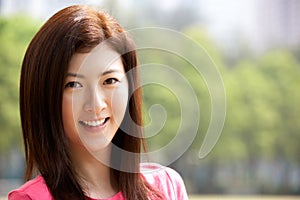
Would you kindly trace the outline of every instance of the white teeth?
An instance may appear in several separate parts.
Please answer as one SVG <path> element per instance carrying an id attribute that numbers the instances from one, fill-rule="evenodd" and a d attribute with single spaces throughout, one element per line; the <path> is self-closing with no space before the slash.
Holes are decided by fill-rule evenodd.
<path id="1" fill-rule="evenodd" d="M 89 121 L 83 121 L 82 120 L 83 124 L 90 126 L 95 126 L 93 127 L 103 125 L 105 121 L 105 119 L 101 119 L 103 120 L 99 120 L 93 121 L 95 120 Z"/>

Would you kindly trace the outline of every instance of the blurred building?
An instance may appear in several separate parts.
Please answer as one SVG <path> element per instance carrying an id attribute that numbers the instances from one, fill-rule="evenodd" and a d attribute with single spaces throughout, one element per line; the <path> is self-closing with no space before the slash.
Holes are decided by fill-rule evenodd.
<path id="1" fill-rule="evenodd" d="M 210 35 L 222 46 L 226 48 L 232 48 L 238 51 L 241 46 L 245 45 L 255 50 L 265 50 L 273 47 L 282 46 L 294 47 L 300 45 L 300 0 L 247 0 L 243 1 L 233 0 L 226 1 L 220 0 L 209 0 L 211 1 L 202 0 L 197 3 L 193 1 L 175 0 L 177 1 L 165 1 L 170 3 L 160 4 L 159 1 L 146 1 L 136 2 L 128 1 L 125 6 L 124 1 L 118 0 L 0 0 L 0 15 L 8 15 L 18 13 L 29 13 L 31 16 L 43 19 L 47 18 L 63 7 L 77 3 L 105 5 L 110 7 L 114 10 L 113 14 L 121 19 L 125 19 L 126 24 L 130 21 L 135 23 L 140 19 L 148 18 L 138 25 L 144 26 L 148 26 L 148 23 L 152 24 L 163 25 L 174 28 L 178 27 L 178 19 L 174 20 L 166 20 L 168 16 L 167 12 L 172 13 L 172 9 L 182 9 L 177 12 L 182 13 L 184 10 L 181 5 L 194 8 L 191 12 L 201 12 L 192 17 L 182 16 L 179 18 L 186 18 L 184 24 L 190 25 L 186 22 L 197 21 L 205 20 L 205 27 Z M 167 22 L 162 23 L 163 19 Z M 129 17 L 132 14 L 133 18 Z M 199 16 L 203 17 L 200 20 Z M 197 15 L 199 19 L 196 19 Z"/>
<path id="2" fill-rule="evenodd" d="M 36 18 L 45 19 L 49 17 L 57 11 L 64 7 L 65 7 L 72 4 L 81 3 L 91 3 L 96 1 L 91 0 L 87 1 L 87 0 L 55 0 L 0 0 L 0 14 L 3 15 L 10 15 L 18 13 L 21 13 L 28 14 Z M 98 2 L 101 1 L 102 0 L 98 0 Z"/>
<path id="3" fill-rule="evenodd" d="M 259 26 L 259 30 L 261 37 L 260 44 L 264 48 L 272 47 L 277 46 L 283 46 L 294 47 L 300 45 L 300 0 L 265 0 L 263 1 L 258 1 L 258 7 L 259 11 L 257 21 Z"/>
<path id="4" fill-rule="evenodd" d="M 239 53 L 241 48 L 248 47 L 256 51 L 263 51 L 275 47 L 296 47 L 300 45 L 300 0 L 247 0 L 243 1 L 233 0 L 226 1 L 220 0 L 209 0 L 211 1 L 202 0 L 201 6 L 206 20 L 205 26 L 209 33 L 219 44 L 227 49 L 229 48 L 231 53 Z"/>
<path id="5" fill-rule="evenodd" d="M 37 17 L 41 16 L 44 12 L 43 5 L 45 5 L 46 1 L 47 0 L 1 0 L 0 7 L 1 16 L 2 15 L 10 15 L 18 13 L 30 13 L 31 16 Z"/>

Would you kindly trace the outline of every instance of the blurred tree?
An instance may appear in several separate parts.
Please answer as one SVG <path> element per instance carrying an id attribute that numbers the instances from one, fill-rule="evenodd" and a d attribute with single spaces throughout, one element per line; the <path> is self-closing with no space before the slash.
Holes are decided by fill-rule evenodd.
<path id="1" fill-rule="evenodd" d="M 185 79 L 190 85 L 189 87 L 194 91 L 198 101 L 200 112 L 200 116 L 201 124 L 198 131 L 199 133 L 194 145 L 198 148 L 206 130 L 210 119 L 210 95 L 207 89 L 205 78 L 198 70 L 200 66 L 194 66 L 181 55 L 177 55 L 173 50 L 177 48 L 181 51 L 187 52 L 195 57 L 203 58 L 201 63 L 196 63 L 202 66 L 213 66 L 213 61 L 220 63 L 220 57 L 213 45 L 206 35 L 203 29 L 190 27 L 183 32 L 186 34 L 188 40 L 192 39 L 196 42 L 198 42 L 199 48 L 203 51 L 195 52 L 191 52 L 189 45 L 188 47 L 184 41 L 182 44 L 172 42 L 174 46 L 170 45 L 170 49 L 165 50 L 156 49 L 140 50 L 138 51 L 140 64 L 143 66 L 145 64 L 150 65 L 148 67 L 160 65 L 167 67 L 172 68 L 176 74 L 180 76 L 180 79 Z M 189 103 L 188 96 L 184 96 L 185 102 L 179 102 L 179 96 L 185 93 L 185 87 L 175 74 L 163 72 L 163 70 L 153 70 L 146 74 L 141 74 L 149 79 L 162 81 L 160 83 L 168 83 L 168 85 L 160 86 L 161 87 L 151 85 L 143 88 L 144 96 L 144 106 L 146 115 L 146 121 L 149 121 L 147 112 L 152 105 L 159 104 L 163 106 L 167 113 L 167 120 L 164 127 L 159 134 L 149 139 L 150 146 L 163 146 L 170 142 L 172 138 L 176 136 L 179 125 L 184 120 L 184 132 L 189 133 L 190 129 L 189 121 L 194 121 L 187 119 L 182 119 L 180 110 L 185 106 L 188 106 L 186 108 L 195 112 L 198 111 Z M 170 38 L 154 37 L 152 35 L 144 36 L 152 39 L 153 43 L 165 41 L 170 41 Z M 211 57 L 208 57 L 207 51 L 211 51 Z"/>
<path id="2" fill-rule="evenodd" d="M 13 16 L 15 17 L 8 18 L 0 17 L 0 42 L 1 46 L 0 51 L 0 108 L 0 155 L 4 160 L 9 158 L 11 150 L 17 148 L 19 151 L 21 148 L 21 132 L 19 114 L 19 89 L 18 91 L 19 83 L 19 78 L 22 59 L 26 48 L 30 40 L 33 36 L 37 29 L 37 22 L 23 16 Z M 0 175 L 2 171 L 1 166 L 7 164 L 7 160 L 0 166 Z"/>
<path id="3" fill-rule="evenodd" d="M 280 155 L 289 159 L 293 161 L 299 161 L 299 156 L 297 152 L 300 152 L 300 147 L 297 141 L 300 141 L 300 126 L 299 122 L 300 116 L 300 109 L 299 105 L 300 97 L 299 93 L 300 81 L 300 65 L 296 59 L 289 51 L 285 50 L 278 50 L 264 55 L 259 61 L 259 64 L 267 78 L 271 81 L 273 85 L 277 86 L 269 94 L 278 93 L 277 99 L 272 99 L 272 104 L 276 111 L 279 115 L 278 124 L 275 124 L 274 130 L 278 131 L 278 137 L 276 141 L 276 147 L 274 152 L 277 156 Z"/>
<path id="4" fill-rule="evenodd" d="M 272 183 L 270 176 L 268 181 L 268 188 L 266 192 L 291 192 L 288 185 L 292 182 L 288 173 L 290 166 L 295 164 L 299 166 L 299 145 L 297 144 L 300 138 L 300 127 L 298 122 L 300 117 L 298 104 L 300 97 L 297 91 L 300 89 L 300 65 L 292 54 L 287 50 L 276 50 L 265 53 L 254 60 L 241 59 L 235 67 L 227 71 L 224 77 L 227 92 L 228 104 L 227 120 L 220 141 L 208 159 L 217 159 L 227 163 L 239 161 L 238 165 L 244 164 L 244 172 L 249 175 L 244 177 L 253 187 L 260 180 L 259 167 L 262 163 L 270 165 L 277 163 L 275 167 L 283 169 L 276 175 L 281 178 L 281 184 Z"/>

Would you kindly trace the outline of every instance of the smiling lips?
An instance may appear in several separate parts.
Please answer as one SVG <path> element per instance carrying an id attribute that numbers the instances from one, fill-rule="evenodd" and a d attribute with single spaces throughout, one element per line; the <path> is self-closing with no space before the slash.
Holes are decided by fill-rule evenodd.
<path id="1" fill-rule="evenodd" d="M 103 126 L 109 119 L 109 117 L 105 118 L 104 118 L 100 120 L 91 120 L 83 121 L 79 121 L 79 123 L 85 126 L 92 127 L 96 127 Z"/>

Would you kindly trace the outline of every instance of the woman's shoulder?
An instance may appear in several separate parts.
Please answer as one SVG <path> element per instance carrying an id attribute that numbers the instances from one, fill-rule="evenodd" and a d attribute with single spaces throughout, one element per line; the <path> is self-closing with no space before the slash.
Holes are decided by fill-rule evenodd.
<path id="1" fill-rule="evenodd" d="M 38 176 L 33 179 L 25 183 L 19 188 L 12 191 L 8 194 L 8 200 L 32 200 L 36 199 L 45 200 L 50 200 L 53 198 L 52 197 L 48 189 L 44 179 L 42 176 Z"/>
<path id="2" fill-rule="evenodd" d="M 188 199 L 188 198 L 184 182 L 182 178 L 178 172 L 171 168 L 167 167 L 154 163 L 142 163 L 140 168 L 143 176 L 149 184 L 158 189 L 158 190 L 163 192 L 165 196 L 170 197 L 167 199 L 178 199 L 183 200 Z"/>
<path id="3" fill-rule="evenodd" d="M 162 181 L 165 179 L 173 181 L 175 181 L 175 183 L 180 182 L 184 183 L 181 177 L 178 172 L 173 169 L 169 167 L 163 166 L 159 164 L 155 163 L 141 163 L 140 167 L 141 171 L 141 172 L 144 176 L 146 178 L 154 180 L 157 179 L 158 181 Z"/>

